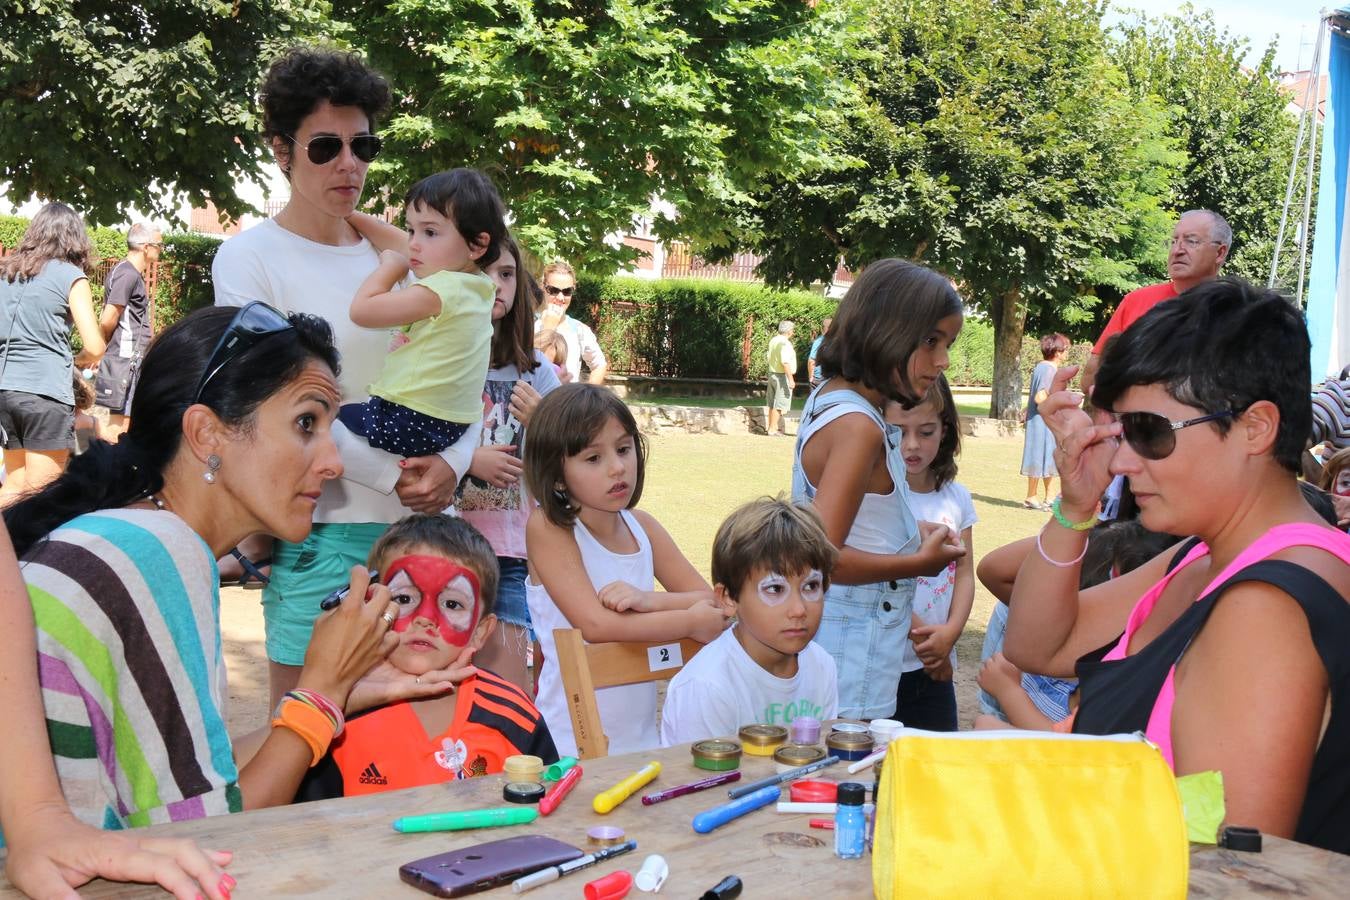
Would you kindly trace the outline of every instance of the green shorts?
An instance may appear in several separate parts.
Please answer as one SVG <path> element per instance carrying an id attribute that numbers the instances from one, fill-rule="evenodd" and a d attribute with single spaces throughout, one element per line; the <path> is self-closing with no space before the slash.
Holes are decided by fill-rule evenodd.
<path id="1" fill-rule="evenodd" d="M 304 542 L 296 544 L 279 540 L 275 541 L 270 582 L 264 589 L 262 599 L 266 636 L 265 646 L 268 657 L 273 662 L 295 666 L 303 665 L 321 599 L 332 591 L 349 584 L 351 566 L 364 565 L 375 542 L 389 526 L 382 523 L 331 523 L 315 525 Z"/>
<path id="2" fill-rule="evenodd" d="M 787 412 L 790 407 L 792 396 L 792 391 L 789 386 L 788 377 L 785 373 L 771 373 L 768 380 L 767 401 L 768 408 L 782 412 Z"/>

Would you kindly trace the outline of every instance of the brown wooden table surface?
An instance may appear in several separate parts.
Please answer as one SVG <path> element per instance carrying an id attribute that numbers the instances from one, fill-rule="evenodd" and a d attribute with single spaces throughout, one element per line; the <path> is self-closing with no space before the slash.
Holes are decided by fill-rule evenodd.
<path id="1" fill-rule="evenodd" d="M 690 819 L 697 813 L 728 800 L 723 786 L 646 808 L 639 796 L 713 775 L 693 766 L 687 746 L 583 762 L 584 776 L 556 812 L 527 826 L 424 834 L 399 834 L 390 827 L 395 818 L 434 812 L 501 806 L 504 776 L 489 776 L 450 784 L 217 817 L 146 829 L 159 835 L 192 836 L 205 846 L 236 851 L 229 871 L 239 882 L 235 897 L 415 898 L 429 896 L 399 881 L 397 870 L 402 863 L 456 848 L 520 834 L 542 833 L 586 849 L 586 829 L 598 824 L 618 825 L 639 845 L 635 851 L 528 893 L 530 898 L 580 897 L 584 883 L 622 868 L 634 873 L 648 854 L 661 853 L 672 870 L 661 897 L 696 898 L 730 873 L 742 878 L 745 898 L 842 898 L 871 896 L 870 857 L 846 862 L 833 857 L 832 832 L 808 828 L 808 815 L 779 814 L 770 807 L 751 813 L 705 836 L 693 832 Z M 1195 897 L 1350 896 L 1350 857 L 1267 836 L 1262 854 L 1235 853 L 1211 848 L 1196 850 L 1191 856 L 1190 894 Z M 606 817 L 591 809 L 592 797 L 651 760 L 662 762 L 661 775 Z M 163 896 L 157 888 L 96 881 L 79 892 L 89 898 Z M 743 783 L 774 773 L 772 761 L 748 756 L 742 760 Z M 819 774 L 832 780 L 849 780 L 841 764 Z M 0 898 L 20 897 L 0 875 Z M 508 885 L 478 896 L 514 897 Z M 871 785 L 870 769 L 861 780 Z"/>

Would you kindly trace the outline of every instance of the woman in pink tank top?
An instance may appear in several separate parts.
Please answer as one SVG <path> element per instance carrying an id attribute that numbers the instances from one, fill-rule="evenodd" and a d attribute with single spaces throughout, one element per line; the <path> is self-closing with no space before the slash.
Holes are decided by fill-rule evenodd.
<path id="1" fill-rule="evenodd" d="M 1281 296 L 1232 279 L 1205 283 L 1151 310 L 1109 346 L 1096 382 L 1094 417 L 1079 408 L 1081 396 L 1066 390 L 1075 370 L 1061 370 L 1042 411 L 1056 440 L 1063 495 L 1018 576 L 1010 607 L 1004 653 L 1022 670 L 1081 678 L 1082 696 L 1074 730 L 1081 733 L 1146 732 L 1179 774 L 1209 770 L 1223 772 L 1229 823 L 1350 852 L 1350 602 L 1350 537 L 1325 524 L 1304 500 L 1295 477 L 1311 425 L 1309 339 L 1299 312 Z M 1077 589 L 1079 563 L 1100 497 L 1114 474 L 1127 476 L 1147 529 L 1195 538 L 1127 575 L 1081 593 Z"/>

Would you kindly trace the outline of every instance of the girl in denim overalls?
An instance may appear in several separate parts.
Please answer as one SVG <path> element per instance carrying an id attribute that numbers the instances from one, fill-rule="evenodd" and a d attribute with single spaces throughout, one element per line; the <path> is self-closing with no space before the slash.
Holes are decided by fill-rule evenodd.
<path id="1" fill-rule="evenodd" d="M 961 301 L 947 279 L 935 272 L 902 260 L 888 259 L 870 264 L 846 295 L 817 357 L 825 380 L 812 392 L 803 411 L 794 458 L 793 497 L 814 502 L 832 542 L 841 550 L 816 639 L 834 658 L 839 671 L 839 715 L 867 719 L 892 716 L 910 622 L 916 575 L 936 574 L 966 551 L 946 528 L 917 522 L 909 509 L 905 467 L 897 451 L 899 431 L 885 422 L 881 411 L 888 399 L 913 406 L 948 365 L 948 350 L 962 327 Z"/>

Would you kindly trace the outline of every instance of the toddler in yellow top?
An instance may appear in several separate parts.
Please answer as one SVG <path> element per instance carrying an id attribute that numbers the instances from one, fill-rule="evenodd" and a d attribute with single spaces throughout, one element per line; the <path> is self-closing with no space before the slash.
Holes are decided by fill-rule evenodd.
<path id="1" fill-rule="evenodd" d="M 504 205 L 489 178 L 474 169 L 459 168 L 427 177 L 413 186 L 405 201 L 406 233 L 374 217 L 354 213 L 348 221 L 380 251 L 380 264 L 358 289 L 349 311 L 353 323 L 366 328 L 402 327 L 405 338 L 389 355 L 367 402 L 343 404 L 339 416 L 346 427 L 380 449 L 409 458 L 439 453 L 461 437 L 470 424 L 482 420 L 482 389 L 489 365 L 495 285 L 481 270 L 497 260 L 506 231 Z M 410 269 L 417 278 L 410 286 L 397 288 Z"/>

